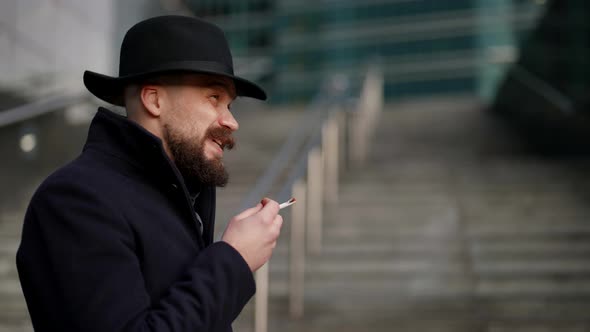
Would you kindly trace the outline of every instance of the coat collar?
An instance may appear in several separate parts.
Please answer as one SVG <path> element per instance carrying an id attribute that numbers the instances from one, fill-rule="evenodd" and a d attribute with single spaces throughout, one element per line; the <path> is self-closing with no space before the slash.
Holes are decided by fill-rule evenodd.
<path id="1" fill-rule="evenodd" d="M 121 166 L 128 165 L 132 167 L 131 173 L 141 173 L 153 183 L 159 183 L 160 185 L 177 187 L 183 191 L 187 202 L 206 222 L 206 233 L 203 237 L 206 245 L 211 243 L 213 239 L 213 229 L 215 214 L 215 186 L 200 186 L 200 188 L 192 188 L 193 195 L 199 192 L 198 202 L 192 202 L 188 189 L 183 178 L 175 165 L 166 154 L 161 139 L 157 137 L 138 124 L 125 117 L 100 107 L 90 125 L 88 139 L 83 150 L 97 150 L 105 154 L 113 156 L 118 160 L 122 161 Z"/>
<path id="2" fill-rule="evenodd" d="M 91 149 L 95 149 L 114 156 L 131 164 L 137 168 L 157 177 L 169 181 L 180 181 L 184 182 L 178 170 L 172 161 L 170 160 L 165 152 L 161 139 L 151 133 L 138 124 L 123 116 L 119 115 L 104 108 L 100 107 L 90 126 L 88 138 L 83 150 Z"/>

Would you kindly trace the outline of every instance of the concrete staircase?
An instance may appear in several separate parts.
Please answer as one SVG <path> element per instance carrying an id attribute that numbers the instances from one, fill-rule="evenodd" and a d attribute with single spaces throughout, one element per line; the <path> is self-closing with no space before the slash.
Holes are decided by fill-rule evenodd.
<path id="1" fill-rule="evenodd" d="M 532 153 L 528 146 L 483 112 L 477 102 L 468 98 L 441 98 L 429 101 L 390 104 L 384 113 L 377 131 L 369 164 L 361 169 L 351 170 L 344 175 L 338 204 L 328 208 L 325 215 L 324 250 L 321 255 L 309 256 L 306 262 L 305 317 L 300 320 L 289 320 L 287 312 L 287 270 L 288 221 L 281 243 L 271 262 L 271 297 L 269 331 L 447 331 L 451 332 L 496 331 L 517 332 L 590 331 L 590 209 L 588 201 L 590 175 L 584 170 L 590 165 L 590 160 L 561 157 L 557 159 Z M 237 331 L 252 331 L 252 307 L 247 307 L 235 325 Z"/>

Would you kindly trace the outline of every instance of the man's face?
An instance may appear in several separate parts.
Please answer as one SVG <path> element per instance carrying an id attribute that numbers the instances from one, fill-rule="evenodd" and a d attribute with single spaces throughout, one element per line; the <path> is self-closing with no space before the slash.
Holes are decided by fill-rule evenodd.
<path id="1" fill-rule="evenodd" d="M 164 135 L 163 139 L 169 150 L 176 165 L 189 186 L 195 183 L 201 183 L 206 185 L 225 186 L 228 181 L 228 174 L 222 161 L 224 149 L 232 149 L 235 143 L 232 133 L 238 129 L 238 124 L 230 111 L 230 106 L 236 95 L 234 84 L 232 80 L 221 76 L 203 75 L 190 75 L 182 80 L 183 84 L 166 85 L 169 109 L 163 114 Z"/>

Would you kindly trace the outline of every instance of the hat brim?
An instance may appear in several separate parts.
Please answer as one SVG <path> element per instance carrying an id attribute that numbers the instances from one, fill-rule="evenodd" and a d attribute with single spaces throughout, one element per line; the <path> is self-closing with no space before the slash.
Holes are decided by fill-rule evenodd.
<path id="1" fill-rule="evenodd" d="M 143 79 L 161 74 L 177 72 L 188 73 L 194 73 L 218 75 L 230 78 L 234 81 L 237 95 L 240 96 L 249 97 L 261 100 L 266 100 L 267 96 L 264 90 L 256 84 L 250 81 L 237 76 L 217 71 L 186 69 L 170 69 L 163 71 L 156 71 L 120 77 L 114 77 L 86 70 L 83 76 L 83 81 L 87 89 L 98 98 L 112 104 L 120 106 L 125 106 L 124 97 L 124 90 L 127 85 L 134 82 L 139 82 Z"/>

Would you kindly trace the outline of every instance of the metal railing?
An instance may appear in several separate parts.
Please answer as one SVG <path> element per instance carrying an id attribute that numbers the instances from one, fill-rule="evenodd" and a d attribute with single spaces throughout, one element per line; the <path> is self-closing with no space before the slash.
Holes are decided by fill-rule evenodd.
<path id="1" fill-rule="evenodd" d="M 304 281 L 306 253 L 320 254 L 322 250 L 323 211 L 326 204 L 332 204 L 338 202 L 338 192 L 339 180 L 342 168 L 353 168 L 361 166 L 368 157 L 369 145 L 383 105 L 383 79 L 381 71 L 376 65 L 367 70 L 360 92 L 356 97 L 352 95 L 348 82 L 342 77 L 334 77 L 324 86 L 305 112 L 299 125 L 293 130 L 280 150 L 254 187 L 246 196 L 241 205 L 242 210 L 258 202 L 260 198 L 268 195 L 275 186 L 280 188 L 277 198 L 280 202 L 294 196 L 298 201 L 291 209 L 290 221 L 289 270 L 289 314 L 292 319 L 301 318 L 304 313 Z M 269 272 L 268 263 L 256 272 L 257 293 L 255 297 L 254 330 L 258 332 L 266 332 L 268 328 Z M 286 172 L 286 177 L 280 178 Z"/>
<path id="2" fill-rule="evenodd" d="M 2 141 L 0 148 L 3 156 L 2 171 L 0 179 L 4 189 L 0 191 L 0 223 L 3 223 L 4 216 L 22 212 L 22 201 L 28 201 L 33 189 L 42 178 L 67 161 L 74 157 L 81 147 L 86 130 L 84 125 L 78 125 L 76 116 L 85 106 L 80 109 L 79 105 L 90 105 L 90 95 L 86 93 L 72 94 L 63 93 L 42 98 L 32 102 L 8 109 L 0 110 L 0 137 Z"/>
<path id="3" fill-rule="evenodd" d="M 534 93 L 541 97 L 554 106 L 560 111 L 565 114 L 571 114 L 575 113 L 575 108 L 573 103 L 570 98 L 556 88 L 521 65 L 514 64 L 511 72 L 515 78 Z"/>
<path id="4" fill-rule="evenodd" d="M 75 94 L 62 94 L 49 96 L 27 104 L 19 106 L 6 110 L 0 111 L 0 128 L 17 123 L 26 121 L 35 117 L 60 110 L 65 108 L 91 99 L 89 93 L 77 93 Z"/>

